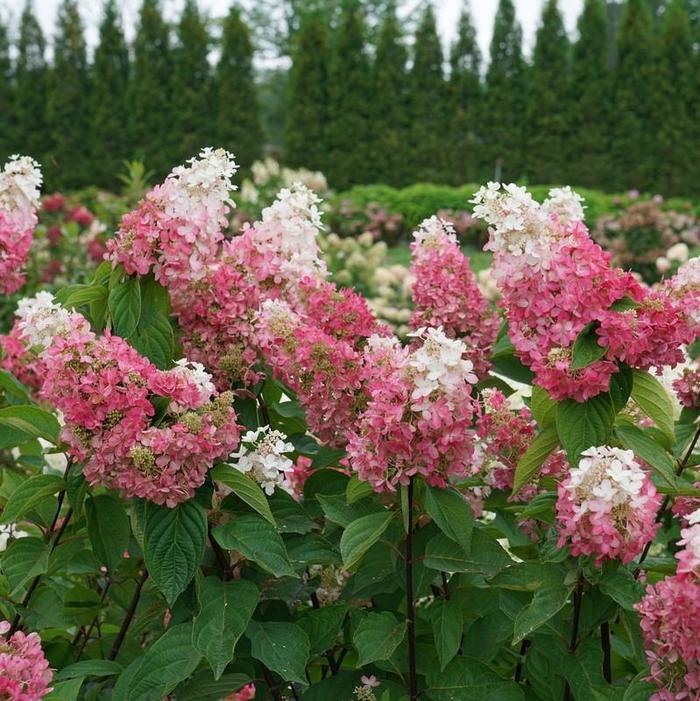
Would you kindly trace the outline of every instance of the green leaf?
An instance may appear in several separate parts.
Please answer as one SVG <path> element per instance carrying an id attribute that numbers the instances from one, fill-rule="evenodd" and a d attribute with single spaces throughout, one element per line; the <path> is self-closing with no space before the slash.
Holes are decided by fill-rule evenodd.
<path id="1" fill-rule="evenodd" d="M 340 550 L 345 568 L 349 569 L 355 566 L 369 549 L 379 540 L 394 516 L 393 512 L 386 511 L 368 515 L 357 519 L 349 524 L 341 536 L 340 545 Z"/>
<path id="2" fill-rule="evenodd" d="M 189 583 L 202 558 L 207 532 L 206 512 L 196 501 L 191 500 L 180 504 L 172 509 L 149 503 L 147 507 L 144 534 L 144 553 L 147 570 L 171 606 Z"/>
<path id="3" fill-rule="evenodd" d="M 430 615 L 434 639 L 441 670 L 454 658 L 459 649 L 464 627 L 464 619 L 460 604 L 454 600 L 436 600 L 428 611 Z"/>
<path id="4" fill-rule="evenodd" d="M 88 533 L 94 554 L 98 561 L 107 567 L 110 572 L 115 572 L 121 563 L 123 553 L 128 549 L 130 534 L 129 519 L 120 500 L 110 495 L 103 494 L 88 498 L 85 503 Z"/>
<path id="5" fill-rule="evenodd" d="M 559 440 L 556 427 L 553 425 L 549 425 L 540 432 L 531 443 L 527 450 L 521 457 L 516 466 L 514 478 L 514 484 L 512 493 L 515 494 L 526 484 L 531 481 L 547 458 L 555 449 L 559 444 Z"/>
<path id="6" fill-rule="evenodd" d="M 312 658 L 319 656 L 334 646 L 348 609 L 346 604 L 335 604 L 316 609 L 312 609 L 299 619 L 298 624 L 307 634 L 311 645 L 310 654 Z"/>
<path id="7" fill-rule="evenodd" d="M 368 482 L 360 480 L 357 475 L 353 475 L 349 481 L 346 488 L 346 498 L 348 504 L 352 504 L 363 499 L 364 498 L 371 495 L 373 491 L 371 486 Z"/>
<path id="8" fill-rule="evenodd" d="M 106 287 L 99 285 L 89 285 L 79 284 L 60 291 L 65 293 L 57 298 L 61 305 L 69 309 L 78 307 L 95 302 L 107 301 L 107 297 L 108 293 Z"/>
<path id="9" fill-rule="evenodd" d="M 209 663 L 216 679 L 220 678 L 228 664 L 233 660 L 236 644 L 248 625 L 258 603 L 259 595 L 257 587 L 249 581 L 241 580 L 224 582 L 217 577 L 207 577 L 202 584 L 200 596 L 201 610 L 194 620 L 193 633 L 193 646 L 202 653 Z"/>
<path id="10" fill-rule="evenodd" d="M 176 694 L 177 701 L 220 701 L 249 683 L 250 679 L 247 675 L 239 673 L 224 674 L 219 680 L 215 680 L 209 670 L 203 670 L 193 675 L 186 683 L 178 687 Z"/>
<path id="11" fill-rule="evenodd" d="M 442 532 L 460 546 L 464 552 L 468 554 L 471 546 L 471 540 L 473 520 L 471 507 L 464 496 L 450 488 L 440 489 L 426 485 L 424 501 L 427 512 Z"/>
<path id="12" fill-rule="evenodd" d="M 267 667 L 281 676 L 285 681 L 298 682 L 302 684 L 307 684 L 305 673 L 310 651 L 310 643 L 306 632 L 296 624 L 276 622 L 258 622 L 254 620 L 250 622 L 246 635 L 251 641 L 251 655 Z"/>
<path id="13" fill-rule="evenodd" d="M 228 487 L 241 499 L 275 527 L 277 525 L 267 500 L 263 491 L 258 484 L 231 465 L 219 464 L 214 467 L 209 473 L 213 480 L 223 483 Z"/>
<path id="14" fill-rule="evenodd" d="M 624 568 L 620 567 L 614 571 L 603 576 L 599 583 L 600 590 L 605 594 L 609 596 L 618 604 L 628 611 L 634 611 L 634 606 L 642 597 L 644 593 L 644 585 L 635 578 L 631 572 Z"/>
<path id="15" fill-rule="evenodd" d="M 406 621 L 398 621 L 393 614 L 387 611 L 376 613 L 370 612 L 365 615 L 355 631 L 353 638 L 353 643 L 358 653 L 358 666 L 362 667 L 374 661 L 389 659 L 406 635 Z"/>
<path id="16" fill-rule="evenodd" d="M 677 481 L 675 473 L 676 466 L 670 455 L 651 437 L 636 426 L 625 423 L 621 423 L 615 427 L 615 433 L 625 447 L 632 451 L 640 458 L 650 465 L 656 475 L 670 487 L 674 487 Z"/>
<path id="17" fill-rule="evenodd" d="M 196 668 L 202 656 L 192 645 L 192 623 L 184 623 L 172 627 L 149 648 L 145 652 L 141 652 L 119 677 L 112 693 L 112 701 L 156 701 L 165 697 L 182 681 L 188 678 Z"/>
<path id="18" fill-rule="evenodd" d="M 128 339 L 132 346 L 148 358 L 160 369 L 168 369 L 172 363 L 174 352 L 174 333 L 169 319 L 170 311 L 170 299 L 167 291 L 150 275 L 141 278 L 140 283 L 142 304 L 141 315 L 136 326 Z"/>
<path id="19" fill-rule="evenodd" d="M 626 406 L 631 395 L 633 384 L 633 374 L 631 369 L 625 365 L 620 365 L 618 372 L 611 376 L 610 387 L 610 394 L 615 412 L 618 413 Z"/>
<path id="20" fill-rule="evenodd" d="M 426 676 L 429 689 L 428 694 L 433 701 L 464 701 L 471 699 L 482 701 L 524 701 L 524 694 L 522 688 L 513 681 L 501 677 L 483 662 L 472 658 L 458 657 L 448 664 L 444 671 L 433 670 Z"/>
<path id="21" fill-rule="evenodd" d="M 498 374 L 525 384 L 532 384 L 534 377 L 534 373 L 520 362 L 516 355 L 512 354 L 507 354 L 499 355 L 493 358 L 494 371 Z"/>
<path id="22" fill-rule="evenodd" d="M 268 522 L 254 515 L 244 515 L 213 529 L 213 534 L 217 542 L 225 549 L 238 551 L 245 558 L 256 563 L 264 570 L 277 577 L 290 576 L 295 577 L 296 573 L 292 567 L 282 539 L 274 527 Z"/>
<path id="23" fill-rule="evenodd" d="M 141 300 L 141 289 L 138 277 L 128 277 L 118 282 L 109 289 L 108 306 L 112 320 L 112 327 L 116 335 L 127 338 L 135 331 L 140 319 L 142 307 Z"/>
<path id="24" fill-rule="evenodd" d="M 556 412 L 557 402 L 550 397 L 547 391 L 537 385 L 533 385 L 532 390 L 531 405 L 530 407 L 533 415 L 539 427 L 544 428 L 554 424 L 556 416 Z"/>
<path id="25" fill-rule="evenodd" d="M 570 465 L 578 465 L 581 453 L 590 447 L 603 445 L 608 442 L 612 432 L 612 427 L 615 414 L 609 394 L 601 394 L 584 402 L 580 403 L 570 399 L 560 402 L 557 408 L 556 423 L 558 436 L 561 444 L 567 452 Z"/>
<path id="26" fill-rule="evenodd" d="M 437 535 L 428 542 L 423 562 L 426 567 L 447 572 L 462 572 L 479 573 L 491 578 L 511 564 L 512 560 L 496 539 L 486 533 L 480 528 L 474 528 L 472 535 L 471 549 L 469 555 L 456 548 L 453 541 L 442 534 Z"/>
<path id="27" fill-rule="evenodd" d="M 12 523 L 17 521 L 43 501 L 54 495 L 64 487 L 64 482 L 61 477 L 51 474 L 39 474 L 31 477 L 22 482 L 11 494 L 5 506 L 0 519 L 0 524 Z"/>
<path id="28" fill-rule="evenodd" d="M 604 357 L 607 351 L 607 347 L 601 347 L 598 342 L 599 338 L 593 325 L 589 323 L 578 335 L 573 345 L 572 354 L 571 370 L 579 370 L 585 368 Z"/>
<path id="29" fill-rule="evenodd" d="M 634 400 L 646 415 L 654 421 L 659 428 L 673 440 L 674 434 L 674 412 L 672 400 L 663 386 L 654 376 L 645 371 L 633 370 L 633 385 L 631 395 Z"/>
<path id="30" fill-rule="evenodd" d="M 25 386 L 8 371 L 0 368 L 0 388 L 5 394 L 5 396 L 16 400 L 22 403 L 27 403 L 31 401 L 29 392 Z"/>
<path id="31" fill-rule="evenodd" d="M 67 666 L 56 673 L 55 680 L 58 681 L 80 677 L 92 676 L 97 677 L 103 677 L 117 675 L 121 673 L 123 669 L 119 663 L 107 660 L 90 659 L 92 660 L 84 660 Z"/>
<path id="32" fill-rule="evenodd" d="M 59 682 L 53 685 L 52 691 L 47 695 L 43 697 L 44 701 L 77 701 L 80 690 L 85 677 L 78 677 L 70 680 Z"/>
<path id="33" fill-rule="evenodd" d="M 2 555 L 0 562 L 0 569 L 7 579 L 12 593 L 16 591 L 26 582 L 38 575 L 44 574 L 48 569 L 49 553 L 48 545 L 41 538 L 29 537 L 24 537 L 13 540 Z"/>
<path id="34" fill-rule="evenodd" d="M 54 415 L 35 406 L 29 405 L 17 405 L 0 408 L 0 424 L 16 429 L 33 437 L 45 439 L 53 444 L 57 444 L 60 430 L 60 426 Z"/>
<path id="35" fill-rule="evenodd" d="M 516 645 L 544 624 L 566 605 L 573 586 L 560 583 L 547 582 L 544 586 L 536 590 L 530 603 L 519 611 L 515 619 L 512 644 Z"/>

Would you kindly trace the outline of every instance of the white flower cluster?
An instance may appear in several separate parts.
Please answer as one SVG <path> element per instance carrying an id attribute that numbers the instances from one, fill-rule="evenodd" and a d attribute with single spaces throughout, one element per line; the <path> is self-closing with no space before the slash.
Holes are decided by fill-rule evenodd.
<path id="1" fill-rule="evenodd" d="M 473 363 L 463 357 L 467 349 L 463 342 L 446 336 L 442 327 L 428 329 L 421 328 L 408 335 L 422 340 L 423 344 L 410 354 L 407 362 L 414 386 L 412 397 L 414 410 L 420 410 L 424 400 L 436 392 L 450 394 L 463 383 L 477 384 L 478 379 L 473 372 Z"/>
<path id="2" fill-rule="evenodd" d="M 264 489 L 267 495 L 272 495 L 277 486 L 290 493 L 294 492 L 286 477 L 286 473 L 293 471 L 294 465 L 292 461 L 286 454 L 294 451 L 294 446 L 288 442 L 286 435 L 277 430 L 271 430 L 269 426 L 264 426 L 252 431 L 246 432 L 242 438 L 240 446 L 237 452 L 231 454 L 230 458 L 236 460 L 234 467 L 243 473 L 247 474 Z"/>
<path id="3" fill-rule="evenodd" d="M 637 461 L 632 451 L 606 446 L 591 447 L 582 453 L 583 457 L 577 466 L 570 470 L 570 483 L 578 498 L 579 507 L 582 512 L 600 510 L 598 505 L 602 502 L 614 506 L 629 505 L 633 508 L 644 505 L 645 501 L 640 496 L 646 477 L 645 473 Z"/>
<path id="4" fill-rule="evenodd" d="M 680 266 L 676 274 L 672 279 L 672 284 L 674 289 L 685 292 L 693 290 L 700 290 L 700 256 L 692 258 Z"/>
<path id="5" fill-rule="evenodd" d="M 19 320 L 18 326 L 21 334 L 30 346 L 45 349 L 49 347 L 56 336 L 66 333 L 70 330 L 72 313 L 54 301 L 53 295 L 45 290 L 37 293 L 34 297 L 21 299 L 18 303 L 16 315 Z"/>
<path id="6" fill-rule="evenodd" d="M 26 156 L 12 155 L 0 173 L 0 206 L 9 210 L 17 208 L 21 210 L 26 214 L 30 214 L 40 206 L 40 190 L 42 183 L 42 175 L 39 164 L 30 157 Z"/>
<path id="7" fill-rule="evenodd" d="M 187 164 L 175 167 L 169 175 L 169 179 L 176 179 L 180 185 L 193 196 L 198 197 L 203 195 L 234 205 L 229 199 L 229 193 L 238 188 L 230 181 L 238 168 L 233 155 L 222 148 L 214 149 L 207 147 L 201 150 L 199 156 L 188 159 Z"/>
<path id="8" fill-rule="evenodd" d="M 202 364 L 182 358 L 176 362 L 174 367 L 171 372 L 184 377 L 189 381 L 198 387 L 202 404 L 209 401 L 216 389 L 212 381 L 212 376 L 207 372 Z M 170 404 L 170 409 L 176 413 L 180 412 L 180 408 L 174 402 Z"/>
<path id="9" fill-rule="evenodd" d="M 413 236 L 417 244 L 426 248 L 431 248 L 440 246 L 446 243 L 458 243 L 453 224 L 434 215 L 424 220 L 413 234 Z"/>
<path id="10" fill-rule="evenodd" d="M 259 237 L 273 247 L 287 262 L 287 272 L 300 276 L 309 275 L 326 275 L 326 266 L 321 257 L 317 237 L 319 231 L 323 229 L 319 207 L 321 200 L 312 190 L 299 183 L 295 183 L 289 188 L 283 188 L 278 194 L 274 203 L 262 211 L 262 220 L 256 227 Z"/>
<path id="11" fill-rule="evenodd" d="M 574 221 L 580 221 L 583 217 L 582 198 L 569 188 L 557 188 L 550 190 L 550 198 L 540 205 L 525 188 L 514 184 L 503 184 L 495 182 L 490 182 L 481 188 L 470 201 L 474 206 L 474 216 L 484 220 L 492 227 L 490 240 L 485 248 L 498 252 L 506 252 L 518 256 L 524 256 L 535 261 L 546 258 L 549 242 L 558 235 L 552 221 L 552 215 L 556 214 L 559 222 L 565 224 Z"/>
<path id="12" fill-rule="evenodd" d="M 571 186 L 567 186 L 560 188 L 554 188 L 549 190 L 549 198 L 543 203 L 542 208 L 547 215 L 556 215 L 563 223 L 583 221 L 584 217 L 584 198 L 572 190 Z"/>

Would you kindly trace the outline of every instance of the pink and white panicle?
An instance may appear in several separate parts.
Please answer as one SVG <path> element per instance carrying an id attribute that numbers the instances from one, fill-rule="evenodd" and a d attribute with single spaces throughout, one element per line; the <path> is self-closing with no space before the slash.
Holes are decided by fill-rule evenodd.
<path id="1" fill-rule="evenodd" d="M 498 331 L 499 321 L 497 314 L 491 310 L 487 301 L 480 292 L 468 258 L 461 252 L 452 224 L 434 216 L 423 222 L 413 235 L 415 240 L 411 245 L 412 256 L 411 271 L 415 279 L 412 290 L 412 296 L 415 309 L 410 322 L 411 329 L 429 326 L 434 327 L 441 326 L 448 336 L 463 340 L 467 349 L 467 357 L 474 365 L 475 373 L 481 378 L 487 374 L 490 367 L 488 357 Z"/>
<path id="2" fill-rule="evenodd" d="M 619 558 L 626 564 L 635 558 L 655 535 L 658 525 L 655 520 L 661 500 L 648 474 L 635 459 L 633 452 L 605 446 L 586 449 L 577 467 L 571 469 L 568 476 L 559 486 L 556 510 L 559 524 L 559 548 L 568 544 L 573 555 L 594 555 L 597 567 L 605 560 Z"/>
<path id="3" fill-rule="evenodd" d="M 370 339 L 368 349 L 374 356 L 373 373 L 366 385 L 368 403 L 349 432 L 347 464 L 364 480 L 368 481 L 376 491 L 395 491 L 399 485 L 406 485 L 414 475 L 422 475 L 430 485 L 444 487 L 453 479 L 469 475 L 474 438 L 472 420 L 477 408 L 471 389 L 477 381 L 471 361 L 465 359 L 466 348 L 461 341 L 447 337 L 441 328 L 416 330 L 415 335 L 421 342 L 411 353 L 385 338 Z"/>
<path id="4" fill-rule="evenodd" d="M 693 340 L 694 334 L 687 311 L 680 300 L 667 290 L 651 291 L 644 288 L 630 274 L 611 266 L 609 254 L 591 240 L 584 224 L 580 198 L 568 188 L 550 191 L 550 198 L 540 205 L 524 188 L 490 183 L 476 194 L 474 213 L 491 225 L 488 249 L 494 252 L 493 275 L 502 292 L 501 302 L 508 320 L 510 336 L 520 359 L 535 372 L 536 382 L 558 400 L 569 398 L 584 401 L 609 389 L 610 378 L 617 370 L 617 360 L 642 369 L 672 365 L 683 361 L 682 345 Z M 599 344 L 607 350 L 602 358 L 581 369 L 572 369 L 573 345 L 580 332 L 589 324 L 593 325 Z M 613 306 L 626 297 L 621 309 Z"/>
<path id="5" fill-rule="evenodd" d="M 228 195 L 236 188 L 230 181 L 237 168 L 232 155 L 223 149 L 204 148 L 198 156 L 189 160 L 187 165 L 176 167 L 162 184 L 152 189 L 140 203 L 136 210 L 124 215 L 116 237 L 108 243 L 108 255 L 114 265 L 121 263 L 128 274 L 137 273 L 143 275 L 153 271 L 157 280 L 166 287 L 176 287 L 204 276 L 208 263 L 216 256 L 219 242 L 223 239 L 222 228 L 227 224 L 226 215 L 233 204 Z"/>
<path id="6" fill-rule="evenodd" d="M 676 556 L 679 561 L 677 573 L 647 588 L 645 596 L 636 606 L 640 620 L 650 672 L 648 680 L 657 684 L 659 690 L 650 698 L 654 701 L 675 701 L 679 699 L 700 699 L 700 509 L 688 517 L 689 526 L 681 530 L 682 539 L 678 542 L 683 548 Z"/>
<path id="7" fill-rule="evenodd" d="M 29 157 L 13 155 L 0 172 L 0 294 L 11 294 L 21 287 L 25 279 L 23 271 L 31 246 L 33 233 L 38 221 L 36 213 L 40 205 L 40 191 L 42 176 L 38 163 Z"/>
<path id="8" fill-rule="evenodd" d="M 49 686 L 53 676 L 41 647 L 40 637 L 35 633 L 26 635 L 20 630 L 8 637 L 11 626 L 8 621 L 0 621 L 0 699 L 11 701 L 38 701 L 48 694 L 51 690 Z"/>

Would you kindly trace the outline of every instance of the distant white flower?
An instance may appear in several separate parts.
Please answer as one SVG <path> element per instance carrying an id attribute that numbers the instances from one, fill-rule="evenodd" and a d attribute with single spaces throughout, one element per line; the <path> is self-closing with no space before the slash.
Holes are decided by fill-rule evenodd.
<path id="1" fill-rule="evenodd" d="M 230 181 L 238 168 L 233 155 L 221 147 L 215 150 L 210 147 L 202 149 L 198 156 L 188 159 L 187 164 L 174 168 L 169 177 L 178 179 L 179 184 L 194 194 L 200 195 L 205 193 L 227 201 L 230 192 L 238 188 Z"/>
<path id="2" fill-rule="evenodd" d="M 672 267 L 672 263 L 666 256 L 661 256 L 656 258 L 655 262 L 655 266 L 658 272 L 662 275 L 669 271 Z"/>
<path id="3" fill-rule="evenodd" d="M 287 454 L 294 452 L 294 446 L 288 442 L 286 435 L 277 430 L 271 430 L 269 426 L 263 426 L 253 431 L 249 431 L 242 437 L 240 446 L 238 451 L 231 454 L 230 459 L 235 460 L 232 465 L 241 472 L 247 474 L 262 487 L 267 495 L 272 495 L 277 486 L 290 493 L 294 492 L 285 474 L 294 470 L 294 464 Z"/>
<path id="4" fill-rule="evenodd" d="M 35 346 L 45 349 L 49 347 L 55 337 L 69 331 L 71 326 L 72 313 L 60 305 L 54 302 L 54 296 L 45 290 L 37 293 L 34 297 L 21 299 L 18 303 L 16 314 L 19 320 L 18 326 L 21 334 L 30 346 Z"/>
<path id="5" fill-rule="evenodd" d="M 433 215 L 433 216 L 424 220 L 413 234 L 416 243 L 427 248 L 442 245 L 446 243 L 457 243 L 457 239 L 454 228 L 452 223 Z"/>
<path id="6" fill-rule="evenodd" d="M 39 164 L 29 156 L 12 155 L 0 173 L 0 205 L 10 210 L 18 208 L 27 213 L 37 209 L 40 203 L 40 190 L 42 183 L 42 176 Z"/>
<path id="7" fill-rule="evenodd" d="M 679 242 L 669 248 L 666 253 L 666 257 L 669 261 L 673 261 L 682 263 L 688 260 L 689 256 L 689 248 L 687 244 L 682 242 Z"/>
<path id="8" fill-rule="evenodd" d="M 584 219 L 584 198 L 572 190 L 570 186 L 566 186 L 561 188 L 554 188 L 549 190 L 549 199 L 544 202 L 542 207 L 546 214 L 550 215 L 556 214 L 562 223 L 567 223 L 581 221 Z"/>

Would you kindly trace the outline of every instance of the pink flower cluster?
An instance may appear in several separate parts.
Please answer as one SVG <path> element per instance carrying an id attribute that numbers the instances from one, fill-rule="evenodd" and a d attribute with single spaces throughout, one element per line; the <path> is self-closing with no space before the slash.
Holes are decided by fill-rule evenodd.
<path id="1" fill-rule="evenodd" d="M 460 251 L 453 225 L 434 216 L 425 220 L 414 234 L 415 241 L 411 244 L 412 256 L 411 271 L 415 279 L 412 290 L 412 296 L 415 309 L 410 322 L 411 329 L 441 326 L 448 336 L 463 340 L 467 348 L 466 358 L 473 363 L 475 372 L 480 379 L 488 373 L 491 364 L 488 358 L 499 328 L 499 319 L 479 290 L 468 258 Z"/>
<path id="2" fill-rule="evenodd" d="M 521 360 L 534 371 L 537 383 L 558 400 L 568 398 L 584 401 L 609 389 L 610 376 L 616 372 L 619 361 L 644 369 L 683 362 L 682 344 L 691 342 L 697 334 L 685 298 L 670 287 L 654 291 L 643 288 L 631 275 L 611 266 L 610 256 L 591 240 L 584 225 L 580 198 L 567 189 L 550 191 L 550 199 L 540 206 L 526 190 L 517 186 L 490 183 L 475 195 L 475 214 L 492 225 L 487 248 L 494 251 L 494 277 L 500 287 L 511 339 Z M 579 335 L 589 324 L 597 336 L 598 345 L 607 349 L 603 358 L 581 369 L 572 370 L 573 345 Z"/>
<path id="3" fill-rule="evenodd" d="M 0 699 L 11 701 L 39 701 L 51 691 L 49 684 L 53 676 L 42 650 L 39 636 L 35 632 L 27 635 L 20 631 L 15 632 L 8 639 L 7 634 L 11 627 L 9 622 L 0 620 Z"/>
<path id="4" fill-rule="evenodd" d="M 37 223 L 36 212 L 39 206 L 39 191 L 42 179 L 38 164 L 29 157 L 12 156 L 0 172 L 0 293 L 11 294 L 21 287 L 25 279 L 22 270 L 26 262 L 31 246 L 33 233 Z"/>
<path id="5" fill-rule="evenodd" d="M 239 690 L 225 697 L 224 701 L 254 701 L 256 693 L 256 688 L 255 684 L 251 683 L 246 685 Z"/>
<path id="6" fill-rule="evenodd" d="M 573 555 L 594 555 L 597 567 L 605 560 L 619 557 L 623 563 L 628 563 L 641 552 L 646 543 L 653 539 L 657 529 L 656 517 L 661 500 L 649 476 L 636 461 L 632 451 L 602 446 L 585 450 L 578 466 L 571 469 L 567 478 L 559 484 L 556 509 L 559 526 L 558 548 L 568 544 Z"/>
<path id="7" fill-rule="evenodd" d="M 40 390 L 44 369 L 40 357 L 29 348 L 24 341 L 17 320 L 7 335 L 0 335 L 0 348 L 2 355 L 0 366 L 11 373 L 28 388 L 35 391 Z"/>
<path id="8" fill-rule="evenodd" d="M 370 372 L 366 387 L 368 401 L 349 433 L 347 465 L 363 480 L 367 480 L 376 491 L 395 491 L 399 485 L 406 485 L 414 475 L 421 475 L 430 485 L 444 487 L 453 478 L 465 477 L 470 473 L 474 439 L 472 424 L 478 406 L 471 392 L 471 385 L 477 381 L 471 362 L 464 359 L 465 347 L 461 341 L 448 338 L 441 329 L 421 329 L 416 334 L 422 343 L 411 352 L 392 343 L 390 339 L 373 337 L 369 342 Z"/>
<path id="9" fill-rule="evenodd" d="M 700 368 L 696 367 L 685 368 L 679 377 L 673 382 L 673 388 L 679 400 L 683 406 L 690 408 L 700 408 Z"/>
<path id="10" fill-rule="evenodd" d="M 660 689 L 650 698 L 654 701 L 675 701 L 679 699 L 700 699 L 700 579 L 700 510 L 689 516 L 689 527 L 682 529 L 679 545 L 684 546 L 676 556 L 679 561 L 677 573 L 647 588 L 646 595 L 636 606 L 640 619 L 650 671 L 649 681 L 655 682 Z"/>

